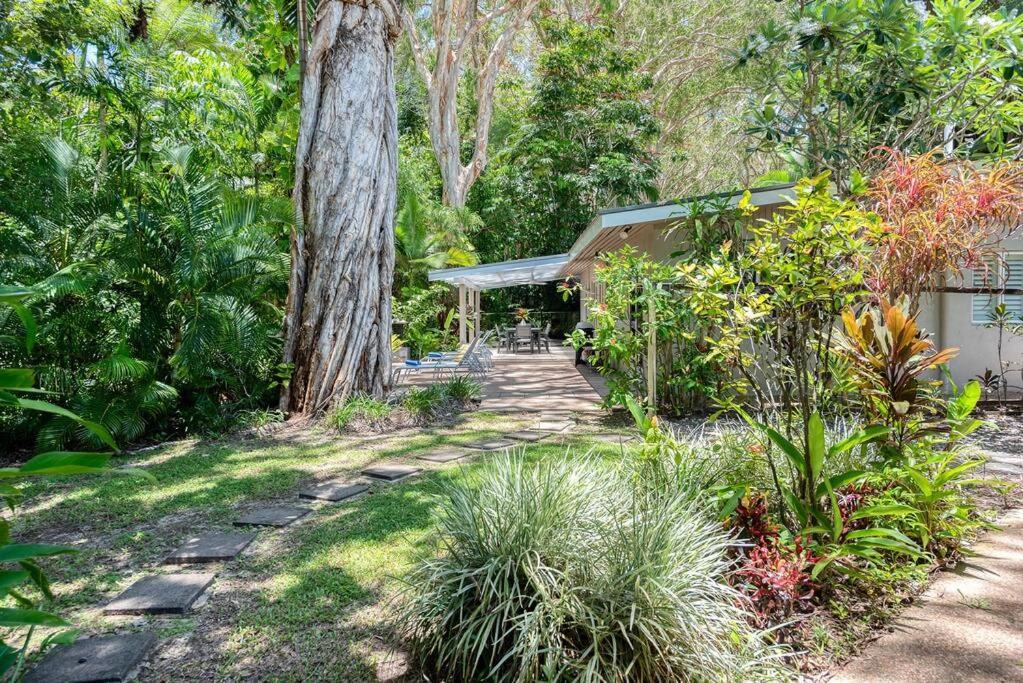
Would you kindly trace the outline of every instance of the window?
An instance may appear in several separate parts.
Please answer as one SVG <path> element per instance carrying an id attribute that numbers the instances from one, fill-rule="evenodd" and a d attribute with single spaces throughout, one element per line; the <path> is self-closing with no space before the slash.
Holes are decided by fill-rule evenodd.
<path id="1" fill-rule="evenodd" d="M 972 286 L 976 288 L 986 287 L 996 289 L 1023 290 L 1023 253 L 1006 253 L 1001 262 L 989 262 L 987 266 L 974 269 L 972 277 Z M 996 306 L 1000 303 L 1004 305 L 1009 316 L 1014 320 L 1023 321 L 1023 294 L 1014 293 L 1002 294 L 996 292 L 989 294 L 972 294 L 971 322 L 976 325 L 987 325 L 994 316 Z"/>

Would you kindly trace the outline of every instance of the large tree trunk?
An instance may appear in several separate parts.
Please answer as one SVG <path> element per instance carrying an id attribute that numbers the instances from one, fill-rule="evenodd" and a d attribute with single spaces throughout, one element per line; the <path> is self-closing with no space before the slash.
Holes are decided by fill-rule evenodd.
<path id="1" fill-rule="evenodd" d="M 397 120 L 392 58 L 400 24 L 396 0 L 321 0 L 316 16 L 303 84 L 294 199 L 300 222 L 292 236 L 292 270 L 285 327 L 285 361 L 295 364 L 289 388 L 283 393 L 282 408 L 292 414 L 310 415 L 356 391 L 382 395 L 390 371 L 391 293 L 394 258 L 393 227 L 396 196 L 397 154 Z"/>

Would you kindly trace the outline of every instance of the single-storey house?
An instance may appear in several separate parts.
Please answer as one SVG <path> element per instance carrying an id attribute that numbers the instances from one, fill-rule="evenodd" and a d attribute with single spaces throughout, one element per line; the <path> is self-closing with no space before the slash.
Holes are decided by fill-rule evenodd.
<path id="1" fill-rule="evenodd" d="M 540 284 L 574 277 L 580 284 L 579 317 L 585 322 L 589 308 L 603 299 L 602 287 L 595 277 L 599 256 L 629 245 L 655 259 L 669 261 L 678 247 L 679 237 L 665 234 L 671 226 L 699 206 L 736 206 L 745 192 L 741 190 L 668 202 L 611 208 L 598 212 L 567 253 L 481 265 L 431 271 L 429 281 L 443 281 L 458 287 L 460 332 L 463 342 L 468 339 L 472 329 L 479 329 L 480 292 L 488 289 L 527 284 Z M 944 291 L 932 293 L 922 308 L 919 319 L 921 326 L 932 334 L 936 347 L 960 347 L 959 356 L 949 365 L 953 379 L 959 386 L 989 370 L 998 373 L 997 348 L 999 332 L 991 326 L 991 316 L 997 303 L 1003 303 L 1012 316 L 1023 324 L 1023 293 L 997 294 L 970 292 L 990 286 L 982 272 L 967 271 L 963 282 L 949 282 Z M 1012 292 L 1023 290 L 1023 239 L 1009 239 L 1002 242 L 1003 260 L 994 266 L 1001 284 Z M 757 208 L 752 219 L 768 218 L 789 200 L 792 184 L 749 189 L 752 203 Z M 1002 359 L 1012 361 L 1008 374 L 1010 385 L 1023 385 L 1023 336 L 1003 330 Z"/>

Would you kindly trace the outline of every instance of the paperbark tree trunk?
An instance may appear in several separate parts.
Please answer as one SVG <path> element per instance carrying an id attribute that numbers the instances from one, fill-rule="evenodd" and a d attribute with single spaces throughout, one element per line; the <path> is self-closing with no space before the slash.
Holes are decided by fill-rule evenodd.
<path id="1" fill-rule="evenodd" d="M 390 374 L 391 297 L 394 260 L 393 228 L 396 197 L 397 155 L 397 113 L 393 71 L 394 47 L 401 28 L 396 0 L 322 0 L 317 10 L 303 82 L 294 197 L 299 223 L 292 235 L 292 268 L 285 328 L 284 360 L 295 365 L 289 388 L 282 394 L 282 409 L 294 415 L 311 415 L 359 390 L 381 396 Z"/>

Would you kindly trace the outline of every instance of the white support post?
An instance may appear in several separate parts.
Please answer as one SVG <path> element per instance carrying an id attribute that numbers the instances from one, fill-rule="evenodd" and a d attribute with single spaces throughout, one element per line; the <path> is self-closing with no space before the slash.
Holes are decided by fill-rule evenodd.
<path id="1" fill-rule="evenodd" d="M 482 331 L 481 324 L 481 289 L 474 289 L 474 301 L 473 305 L 475 334 L 479 335 Z"/>
<path id="2" fill-rule="evenodd" d="M 651 410 L 656 410 L 656 355 L 657 349 L 656 326 L 656 300 L 651 296 L 648 305 L 647 319 L 648 333 L 647 356 L 647 399 L 648 405 Z"/>
<path id="3" fill-rule="evenodd" d="M 467 328 L 467 313 L 466 309 L 467 299 L 467 287 L 463 284 L 459 284 L 458 293 L 459 336 L 459 343 L 464 344 L 468 343 Z"/>

